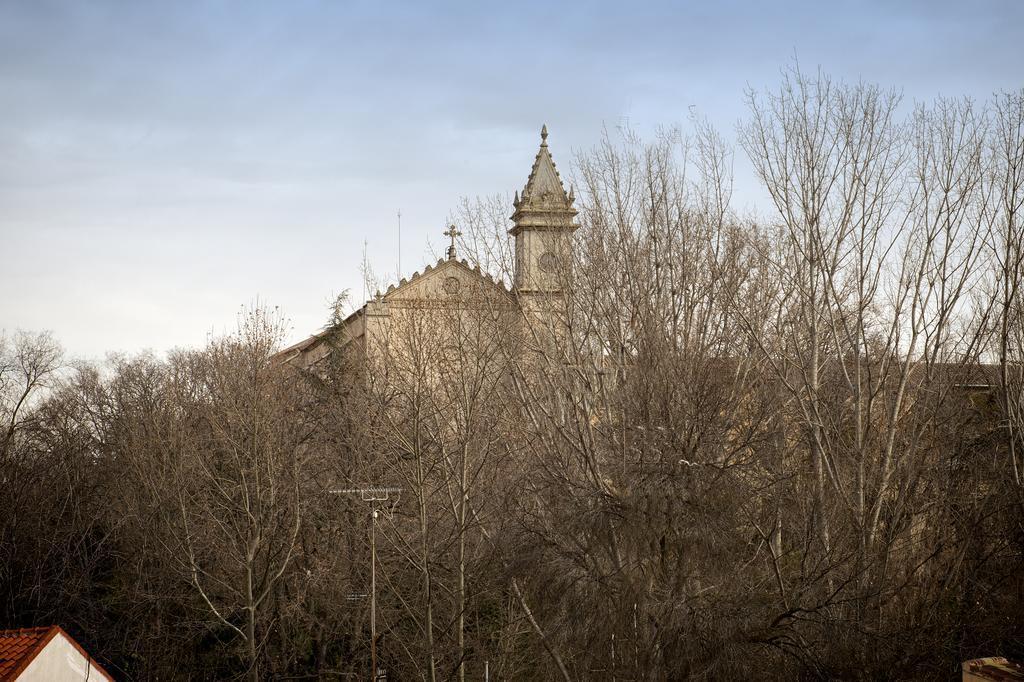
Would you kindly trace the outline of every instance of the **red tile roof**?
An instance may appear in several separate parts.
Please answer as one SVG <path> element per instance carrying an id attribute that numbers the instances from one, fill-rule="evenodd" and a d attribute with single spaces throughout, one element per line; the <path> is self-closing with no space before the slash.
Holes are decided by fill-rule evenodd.
<path id="1" fill-rule="evenodd" d="M 1024 665 L 1010 661 L 1002 657 L 989 657 L 962 662 L 963 680 L 987 680 L 1011 682 L 1024 680 Z"/>
<path id="2" fill-rule="evenodd" d="M 86 653 L 79 644 L 57 625 L 40 627 L 8 630 L 0 630 L 0 682 L 5 682 L 16 679 L 39 653 L 58 635 L 62 635 L 73 647 L 79 651 L 89 664 L 100 676 L 109 680 L 114 679 Z"/>
<path id="3" fill-rule="evenodd" d="M 53 637 L 59 629 L 55 626 L 0 631 L 0 680 L 14 679 L 15 675 L 20 672 Z"/>

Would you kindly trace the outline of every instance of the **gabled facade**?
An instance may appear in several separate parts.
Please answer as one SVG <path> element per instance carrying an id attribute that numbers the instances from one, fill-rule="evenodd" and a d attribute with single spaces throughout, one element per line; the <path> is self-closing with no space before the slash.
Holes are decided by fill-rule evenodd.
<path id="1" fill-rule="evenodd" d="M 278 356 L 285 361 L 303 367 L 314 366 L 335 348 L 356 344 L 370 355 L 412 319 L 456 308 L 473 309 L 492 308 L 500 315 L 512 313 L 518 318 L 519 327 L 550 327 L 556 323 L 572 233 L 576 229 L 573 193 L 565 189 L 547 143 L 548 132 L 545 125 L 541 132 L 541 142 L 524 189 L 514 195 L 511 234 L 514 241 L 514 275 L 511 290 L 503 283 L 458 257 L 455 244 L 456 230 L 454 226 L 446 233 L 452 240 L 445 257 L 376 295 L 336 327 L 326 330 L 284 350 Z"/>

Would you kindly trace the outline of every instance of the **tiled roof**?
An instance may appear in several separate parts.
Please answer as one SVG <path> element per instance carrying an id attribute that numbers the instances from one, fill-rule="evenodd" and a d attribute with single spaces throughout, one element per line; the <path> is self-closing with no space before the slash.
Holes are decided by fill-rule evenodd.
<path id="1" fill-rule="evenodd" d="M 66 639 L 68 643 L 78 651 L 88 664 L 90 678 L 112 680 L 114 679 L 69 635 L 56 625 L 42 627 L 6 630 L 0 630 L 0 682 L 6 682 L 16 679 L 32 661 L 53 639 L 59 635 Z"/>
<path id="2" fill-rule="evenodd" d="M 1024 665 L 1010 661 L 1002 657 L 990 657 L 967 661 L 962 664 L 963 680 L 990 680 L 1004 682 L 1011 682 L 1024 680 Z"/>
<path id="3" fill-rule="evenodd" d="M 25 667 L 21 664 L 31 660 L 60 629 L 55 626 L 0 631 L 0 680 L 14 679 L 14 675 Z"/>

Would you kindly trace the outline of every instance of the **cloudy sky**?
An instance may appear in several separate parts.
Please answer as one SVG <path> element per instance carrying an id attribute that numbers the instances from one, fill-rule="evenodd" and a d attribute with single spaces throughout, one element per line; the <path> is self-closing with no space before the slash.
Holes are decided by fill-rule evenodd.
<path id="1" fill-rule="evenodd" d="M 402 210 L 402 268 L 412 272 L 439 250 L 445 217 L 461 197 L 513 192 L 524 183 L 545 121 L 556 160 L 567 166 L 574 151 L 593 146 L 602 130 L 626 123 L 642 132 L 688 120 L 691 110 L 707 116 L 730 137 L 743 110 L 744 89 L 771 87 L 792 58 L 846 80 L 860 79 L 900 88 L 909 102 L 946 94 L 987 98 L 994 90 L 1024 86 L 1024 1 L 1008 0 L 893 2 L 465 2 L 120 2 L 0 0 L 0 330 L 52 330 L 74 357 L 101 358 L 106 352 L 193 346 L 233 326 L 237 309 L 257 299 L 285 309 L 297 339 L 323 326 L 331 297 L 345 289 L 362 295 L 359 267 L 364 242 L 377 272 L 395 271 L 397 211 Z"/>

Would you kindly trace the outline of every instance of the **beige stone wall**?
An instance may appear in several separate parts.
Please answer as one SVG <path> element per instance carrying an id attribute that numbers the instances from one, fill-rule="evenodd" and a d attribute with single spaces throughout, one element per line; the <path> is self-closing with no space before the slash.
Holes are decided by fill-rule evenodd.
<path id="1" fill-rule="evenodd" d="M 513 295 L 486 277 L 455 261 L 446 261 L 367 304 L 365 334 L 365 359 L 370 387 L 379 393 L 389 391 L 402 396 L 437 394 L 429 400 L 443 401 L 445 380 L 456 378 L 468 368 L 507 368 L 510 357 L 516 353 L 522 326 L 518 305 Z"/>

